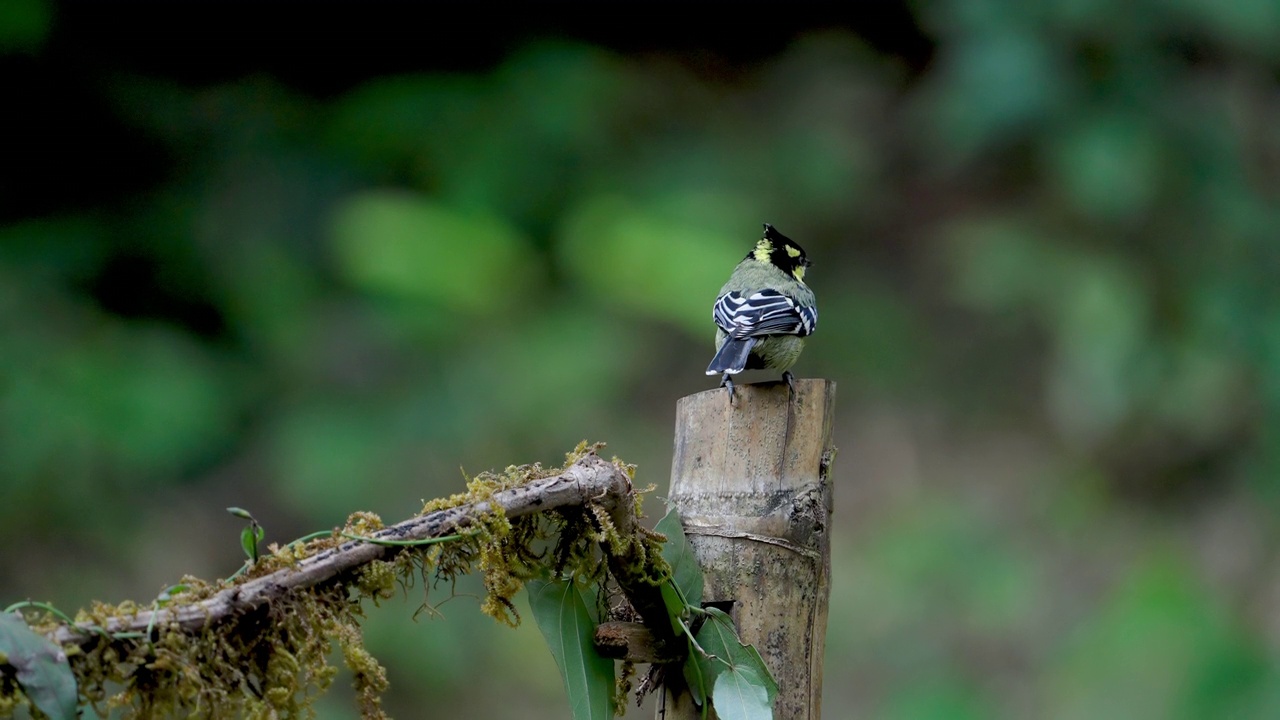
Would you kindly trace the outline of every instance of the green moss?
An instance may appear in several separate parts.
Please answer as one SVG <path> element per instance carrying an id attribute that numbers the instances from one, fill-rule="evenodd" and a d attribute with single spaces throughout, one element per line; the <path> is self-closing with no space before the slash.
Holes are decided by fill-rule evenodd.
<path id="1" fill-rule="evenodd" d="M 359 572 L 357 582 L 357 588 L 362 596 L 370 598 L 377 604 L 379 600 L 391 598 L 395 595 L 397 585 L 400 579 L 401 568 L 395 563 L 383 561 L 374 561 L 365 565 Z"/>
<path id="2" fill-rule="evenodd" d="M 615 682 L 613 705 L 621 711 L 625 712 L 630 694 L 633 690 L 636 671 L 634 663 L 628 660 L 620 662 Z"/>

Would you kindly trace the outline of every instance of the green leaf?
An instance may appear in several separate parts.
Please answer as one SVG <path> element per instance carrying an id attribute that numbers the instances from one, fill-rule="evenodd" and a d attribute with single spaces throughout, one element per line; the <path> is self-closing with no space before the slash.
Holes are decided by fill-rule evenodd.
<path id="1" fill-rule="evenodd" d="M 261 526 L 255 521 L 251 521 L 250 525 L 245 527 L 241 534 L 241 541 L 242 547 L 251 561 L 256 563 L 259 557 L 258 542 L 264 538 L 265 532 Z"/>
<path id="2" fill-rule="evenodd" d="M 226 511 L 234 516 L 247 520 L 253 520 L 253 516 L 245 509 L 237 507 L 228 507 Z"/>
<path id="3" fill-rule="evenodd" d="M 63 651 L 47 639 L 31 630 L 19 615 L 3 612 L 0 616 L 0 652 L 16 671 L 16 677 L 24 692 L 37 708 L 54 720 L 72 720 L 76 719 L 77 691 L 76 682 Z"/>
<path id="4" fill-rule="evenodd" d="M 184 593 L 190 589 L 190 585 L 186 584 L 176 584 L 164 589 L 157 598 L 156 602 L 162 605 L 166 604 L 174 599 L 175 597 Z"/>
<path id="5" fill-rule="evenodd" d="M 697 665 L 697 671 L 701 678 L 705 688 L 713 687 L 718 675 L 730 666 L 728 646 L 739 644 L 731 618 L 716 608 L 708 608 L 708 616 L 696 634 L 695 641 L 707 655 L 700 654 L 696 649 L 692 650 L 686 663 L 693 663 Z"/>
<path id="6" fill-rule="evenodd" d="M 704 578 L 696 557 L 683 529 L 679 515 L 675 509 L 671 509 L 655 526 L 656 531 L 666 536 L 667 540 L 662 549 L 662 555 L 671 567 L 673 579 L 687 605 L 700 609 L 703 595 Z"/>
<path id="7" fill-rule="evenodd" d="M 705 686 L 719 688 L 720 676 L 726 673 L 746 671 L 750 672 L 764 690 L 767 703 L 771 706 L 779 689 L 757 650 L 753 647 L 742 643 L 738 637 L 731 616 L 716 608 L 708 608 L 706 620 L 695 636 L 698 645 L 711 657 L 704 656 L 694 650 L 686 664 L 694 662 Z M 713 702 L 720 713 L 719 703 L 713 688 Z M 685 677 L 690 678 L 691 670 L 686 667 Z"/>
<path id="8" fill-rule="evenodd" d="M 533 616 L 546 641 L 561 672 L 574 720 L 607 720 L 614 716 L 614 665 L 612 660 L 601 657 L 594 649 L 594 606 L 575 583 L 561 581 L 532 580 L 526 585 Z"/>
<path id="9" fill-rule="evenodd" d="M 743 645 L 750 656 L 750 661 L 743 664 L 742 667 L 750 667 L 760 676 L 764 683 L 770 704 L 774 701 L 777 695 L 779 688 L 764 662 L 758 650 L 752 645 Z"/>
<path id="10" fill-rule="evenodd" d="M 769 696 L 765 681 L 752 669 L 746 666 L 733 668 L 721 673 L 715 682 L 713 693 L 713 701 L 718 717 L 722 720 L 773 720 L 772 700 Z"/>

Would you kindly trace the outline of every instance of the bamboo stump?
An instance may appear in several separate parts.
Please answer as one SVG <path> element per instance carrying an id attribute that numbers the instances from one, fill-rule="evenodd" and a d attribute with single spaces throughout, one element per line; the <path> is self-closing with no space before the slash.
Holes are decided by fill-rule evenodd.
<path id="1" fill-rule="evenodd" d="M 829 466 L 835 452 L 830 443 L 836 384 L 825 379 L 796 380 L 794 399 L 783 382 L 738 386 L 736 403 L 731 407 L 725 390 L 717 389 L 681 398 L 678 405 L 670 500 L 676 508 L 705 576 L 704 604 L 724 608 L 733 617 L 742 640 L 758 648 L 780 688 L 774 710 L 775 720 L 815 720 L 820 717 L 824 642 L 829 594 L 830 558 L 829 529 L 832 507 Z M 687 720 L 700 717 L 687 692 L 666 699 L 667 719 Z"/>

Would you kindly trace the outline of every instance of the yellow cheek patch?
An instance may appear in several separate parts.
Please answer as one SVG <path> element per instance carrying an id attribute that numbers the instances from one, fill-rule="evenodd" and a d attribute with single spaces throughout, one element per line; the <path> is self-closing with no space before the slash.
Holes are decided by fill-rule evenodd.
<path id="1" fill-rule="evenodd" d="M 766 263 L 770 262 L 770 256 L 773 250 L 772 243 L 766 239 L 761 239 L 757 244 L 753 253 L 755 260 L 761 263 Z"/>
<path id="2" fill-rule="evenodd" d="M 792 271 L 797 280 L 803 282 L 805 271 L 805 266 L 798 266 Z"/>
<path id="3" fill-rule="evenodd" d="M 801 251 L 792 246 L 788 245 L 784 247 L 788 255 L 793 258 L 797 258 L 801 255 Z"/>

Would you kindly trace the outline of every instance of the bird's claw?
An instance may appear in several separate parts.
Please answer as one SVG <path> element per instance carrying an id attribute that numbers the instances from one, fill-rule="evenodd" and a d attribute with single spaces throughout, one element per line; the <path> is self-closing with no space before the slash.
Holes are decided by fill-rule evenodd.
<path id="1" fill-rule="evenodd" d="M 729 374 L 725 373 L 722 378 L 721 387 L 727 388 L 729 401 L 730 405 L 733 407 L 735 395 L 734 384 Z"/>
<path id="2" fill-rule="evenodd" d="M 786 382 L 789 388 L 791 399 L 794 399 L 796 394 L 796 390 L 793 376 L 790 371 L 784 371 L 781 378 Z"/>

